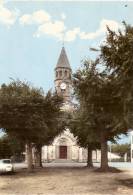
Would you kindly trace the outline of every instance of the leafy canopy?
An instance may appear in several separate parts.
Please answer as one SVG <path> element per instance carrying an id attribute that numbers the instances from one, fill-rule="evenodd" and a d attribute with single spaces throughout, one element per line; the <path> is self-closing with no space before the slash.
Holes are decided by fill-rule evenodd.
<path id="1" fill-rule="evenodd" d="M 34 142 L 32 143 L 39 142 L 49 142 L 60 130 L 59 119 L 60 114 L 61 116 L 60 106 L 62 102 L 61 98 L 58 97 L 57 94 L 53 94 L 49 91 L 45 96 L 42 89 L 38 89 L 31 86 L 27 83 L 19 81 L 20 80 L 15 81 L 13 80 L 9 85 L 3 84 L 0 90 L 0 127 L 4 129 L 7 134 L 13 136 L 17 139 L 26 142 Z"/>

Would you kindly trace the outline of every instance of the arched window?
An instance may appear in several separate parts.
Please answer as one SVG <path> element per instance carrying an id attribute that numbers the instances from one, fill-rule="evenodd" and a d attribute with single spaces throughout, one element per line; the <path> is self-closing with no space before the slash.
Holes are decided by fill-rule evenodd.
<path id="1" fill-rule="evenodd" d="M 65 70 L 65 77 L 67 77 L 67 70 Z"/>
<path id="2" fill-rule="evenodd" d="M 59 74 L 59 76 L 62 77 L 62 71 L 60 69 Z"/>
<path id="3" fill-rule="evenodd" d="M 56 71 L 56 77 L 58 77 L 58 71 Z"/>

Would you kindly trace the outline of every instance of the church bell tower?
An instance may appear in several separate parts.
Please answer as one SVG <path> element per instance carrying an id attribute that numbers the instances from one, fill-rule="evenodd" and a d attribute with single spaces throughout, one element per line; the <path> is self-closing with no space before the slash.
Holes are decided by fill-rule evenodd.
<path id="1" fill-rule="evenodd" d="M 72 72 L 68 58 L 64 47 L 62 47 L 62 49 L 56 66 L 55 71 L 55 87 L 58 95 L 62 96 L 65 103 L 71 101 L 71 76 Z"/>

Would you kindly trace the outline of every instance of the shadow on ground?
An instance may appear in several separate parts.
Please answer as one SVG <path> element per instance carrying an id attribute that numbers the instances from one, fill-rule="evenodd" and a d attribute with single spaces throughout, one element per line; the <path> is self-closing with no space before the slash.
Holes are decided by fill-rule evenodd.
<path id="1" fill-rule="evenodd" d="M 125 179 L 118 179 L 117 181 L 119 184 L 133 189 L 133 178 L 129 178 Z"/>
<path id="2" fill-rule="evenodd" d="M 32 173 L 27 173 L 27 169 L 19 170 L 13 175 L 3 175 L 0 178 L 0 191 L 9 194 L 13 193 L 26 194 L 24 193 L 30 194 L 34 193 L 35 194 L 43 193 L 44 194 L 87 194 L 91 195 L 96 194 L 106 194 L 114 195 L 123 194 L 125 189 L 127 190 L 125 195 L 129 195 L 128 190 L 131 191 L 130 195 L 133 195 L 133 174 L 129 176 L 128 172 L 120 171 L 122 172 L 105 172 L 107 173 L 99 172 L 94 171 L 98 168 L 94 168 L 80 167 L 81 168 L 73 167 L 62 167 L 58 168 L 50 167 L 51 168 L 46 167 L 41 169 L 34 169 Z"/>

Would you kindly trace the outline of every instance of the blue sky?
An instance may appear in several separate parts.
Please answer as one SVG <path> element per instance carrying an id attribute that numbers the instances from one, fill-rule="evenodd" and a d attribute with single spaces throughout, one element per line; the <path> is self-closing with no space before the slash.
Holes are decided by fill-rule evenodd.
<path id="1" fill-rule="evenodd" d="M 4 1 L 0 0 L 0 73 L 0 84 L 10 82 L 10 77 L 15 79 L 17 78 L 31 82 L 34 86 L 41 87 L 46 91 L 54 87 L 54 71 L 61 49 L 63 40 L 64 40 L 66 51 L 73 71 L 80 67 L 81 61 L 86 58 L 90 58 L 95 59 L 96 54 L 88 49 L 91 47 L 98 47 L 105 38 L 106 30 L 106 25 L 110 25 L 110 28 L 117 31 L 118 29 L 123 27 L 121 23 L 124 19 L 128 24 L 133 24 L 133 2 L 116 1 L 109 2 L 105 1 L 83 2 L 75 1 L 71 2 L 55 1 L 37 1 L 28 0 L 30 1 L 10 0 Z"/>

